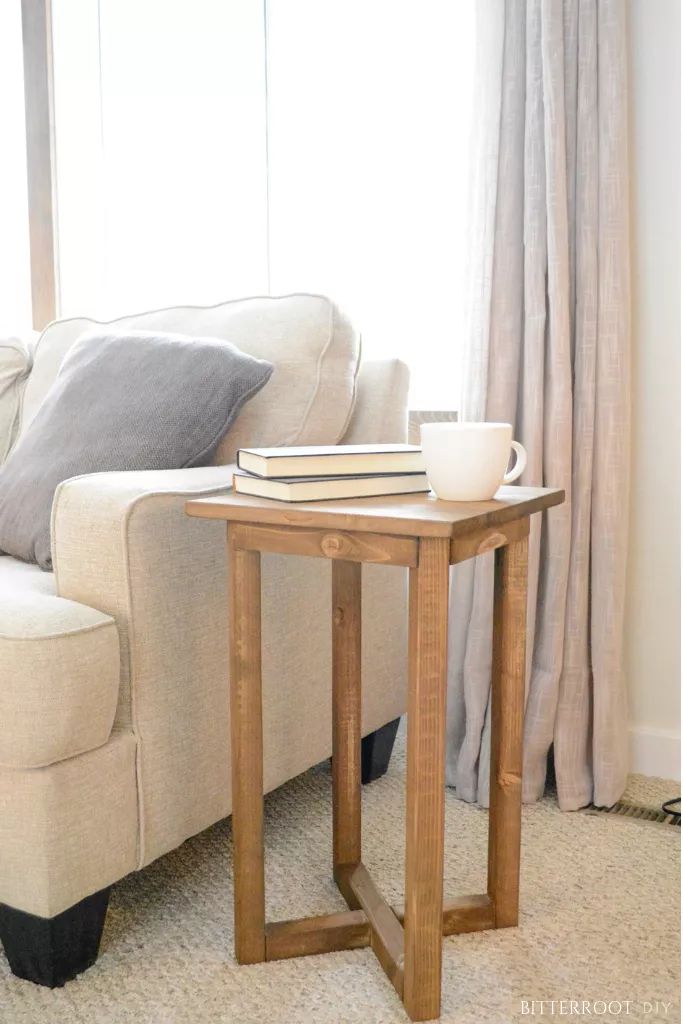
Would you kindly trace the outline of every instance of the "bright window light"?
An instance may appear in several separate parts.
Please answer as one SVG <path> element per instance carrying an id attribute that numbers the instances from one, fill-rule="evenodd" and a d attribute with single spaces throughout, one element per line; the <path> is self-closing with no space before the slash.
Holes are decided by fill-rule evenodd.
<path id="1" fill-rule="evenodd" d="M 271 289 L 276 293 L 302 289 L 327 293 L 345 306 L 362 332 L 366 358 L 401 357 L 411 368 L 413 408 L 453 409 L 458 395 L 458 349 L 463 329 L 463 292 L 474 25 L 474 0 L 269 0 L 268 9 L 270 217 L 271 235 Z"/>
<path id="2" fill-rule="evenodd" d="M 165 305 L 210 303 L 264 291 L 267 286 L 264 34 L 262 4 L 249 0 L 98 0 L 62 0 L 54 6 L 55 83 L 61 254 L 61 315 L 87 313 L 107 317 Z"/>
<path id="3" fill-rule="evenodd" d="M 215 302 L 258 293 L 323 292 L 342 305 L 361 329 L 365 358 L 401 357 L 411 367 L 413 407 L 452 409 L 457 401 L 459 349 L 464 327 L 464 275 L 476 0 L 180 0 L 60 0 L 54 7 L 54 28 L 61 313 L 108 317 L 162 305 Z"/>
<path id="4" fill-rule="evenodd" d="M 0 5 L 0 137 L 2 141 L 2 160 L 0 164 L 0 338 L 14 334 L 25 335 L 31 326 L 31 309 L 25 126 L 24 108 L 21 9 L 21 3 L 4 1 Z"/>

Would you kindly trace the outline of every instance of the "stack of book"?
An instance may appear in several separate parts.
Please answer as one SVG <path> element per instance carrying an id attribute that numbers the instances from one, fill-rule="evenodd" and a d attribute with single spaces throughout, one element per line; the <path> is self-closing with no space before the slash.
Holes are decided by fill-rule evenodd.
<path id="1" fill-rule="evenodd" d="M 259 448 L 240 449 L 237 456 L 237 469 L 234 475 L 233 486 L 236 492 L 283 501 L 295 502 L 425 492 L 429 490 L 421 449 L 413 444 Z"/>

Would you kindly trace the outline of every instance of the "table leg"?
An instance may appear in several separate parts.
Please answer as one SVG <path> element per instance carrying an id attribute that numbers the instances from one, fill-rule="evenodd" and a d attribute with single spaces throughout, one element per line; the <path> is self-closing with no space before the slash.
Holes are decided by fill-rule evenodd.
<path id="1" fill-rule="evenodd" d="M 488 891 L 493 904 L 495 927 L 515 926 L 518 922 L 524 710 L 526 660 L 527 552 L 529 539 L 525 538 L 496 550 L 492 676 L 491 750 Z"/>
<path id="2" fill-rule="evenodd" d="M 265 896 L 263 818 L 263 749 L 261 681 L 261 577 L 259 552 L 237 548 L 228 527 L 229 573 L 231 747 L 232 751 L 232 824 L 234 855 L 234 905 L 236 958 L 242 964 L 265 961 Z"/>
<path id="3" fill-rule="evenodd" d="M 427 1020 L 438 1017 L 440 1012 L 443 911 L 443 882 L 445 735 L 449 548 L 449 540 L 440 538 L 422 538 L 419 543 L 419 564 L 410 570 L 409 683 L 407 755 L 405 948 L 403 998 L 406 1009 L 412 1020 Z"/>
<path id="4" fill-rule="evenodd" d="M 345 885 L 345 877 L 339 868 L 359 864 L 361 857 L 361 572 L 362 564 L 340 560 L 332 562 L 333 738 L 332 772 L 333 776 L 333 854 L 334 876 L 345 888 L 345 895 L 357 909 L 357 902 Z"/>

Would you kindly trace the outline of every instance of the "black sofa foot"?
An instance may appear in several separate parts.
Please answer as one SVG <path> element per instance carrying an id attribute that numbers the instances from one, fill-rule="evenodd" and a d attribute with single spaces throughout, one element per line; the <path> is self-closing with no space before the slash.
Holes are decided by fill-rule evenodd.
<path id="1" fill-rule="evenodd" d="M 388 723 L 374 732 L 363 738 L 361 746 L 361 780 L 364 785 L 380 778 L 387 772 L 395 739 L 400 722 L 400 718 Z"/>
<path id="2" fill-rule="evenodd" d="M 60 987 L 96 962 L 110 894 L 110 886 L 84 899 L 53 918 L 44 918 L 0 904 L 0 936 L 12 973 L 19 977 L 50 988 Z"/>

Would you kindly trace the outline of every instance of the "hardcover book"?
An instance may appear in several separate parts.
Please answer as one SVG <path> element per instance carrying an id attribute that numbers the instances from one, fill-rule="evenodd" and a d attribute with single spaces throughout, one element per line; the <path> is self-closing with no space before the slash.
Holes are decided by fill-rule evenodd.
<path id="1" fill-rule="evenodd" d="M 263 478 L 345 476 L 354 475 L 423 473 L 425 468 L 420 446 L 404 444 L 367 445 L 285 447 L 240 449 L 237 454 L 238 468 Z"/>
<path id="2" fill-rule="evenodd" d="M 234 474 L 233 485 L 235 492 L 290 502 L 390 495 L 394 494 L 427 492 L 429 488 L 426 475 L 422 473 L 344 476 L 340 477 L 306 477 L 279 479 L 267 479 L 237 470 Z"/>

